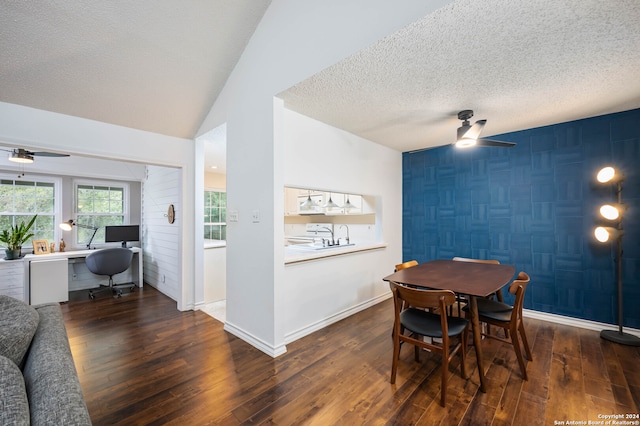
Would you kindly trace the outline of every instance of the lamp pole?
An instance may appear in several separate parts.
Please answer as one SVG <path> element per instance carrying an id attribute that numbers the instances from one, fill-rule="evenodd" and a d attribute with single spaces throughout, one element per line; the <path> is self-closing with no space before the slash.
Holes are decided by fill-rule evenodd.
<path id="1" fill-rule="evenodd" d="M 623 290 L 622 267 L 622 258 L 623 252 L 622 239 L 623 235 L 622 218 L 619 219 L 618 226 L 619 233 L 617 239 L 616 267 L 617 283 L 618 309 L 618 331 L 612 330 L 602 330 L 600 334 L 601 338 L 617 343 L 632 346 L 640 346 L 640 338 L 636 336 L 623 331 Z M 622 181 L 617 181 L 617 204 L 622 206 Z"/>
<path id="2" fill-rule="evenodd" d="M 84 225 L 85 224 L 73 223 L 78 227 L 86 229 L 90 229 L 93 230 L 93 233 L 86 246 L 88 248 L 86 249 L 91 249 L 91 244 L 96 234 L 99 227 Z"/>

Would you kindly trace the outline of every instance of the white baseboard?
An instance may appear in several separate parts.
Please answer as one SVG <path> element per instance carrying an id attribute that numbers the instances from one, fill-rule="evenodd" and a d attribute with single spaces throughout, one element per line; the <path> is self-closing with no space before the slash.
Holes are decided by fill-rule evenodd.
<path id="1" fill-rule="evenodd" d="M 579 328 L 597 331 L 606 330 L 618 330 L 618 325 L 603 323 L 571 317 L 525 309 L 523 311 L 523 316 L 543 321 L 561 324 Z M 640 337 L 640 330 L 625 327 L 624 332 Z"/>
<path id="2" fill-rule="evenodd" d="M 327 326 L 381 302 L 391 297 L 391 293 L 389 292 L 337 313 L 329 317 L 309 325 L 289 334 L 285 335 L 285 343 L 275 347 L 256 337 L 226 320 L 224 326 L 224 330 L 243 340 L 270 356 L 274 358 L 286 353 L 286 344 L 290 343 L 300 338 L 310 334 Z M 200 310 L 205 304 L 198 304 Z"/>
<path id="3" fill-rule="evenodd" d="M 379 303 L 391 297 L 392 297 L 392 292 L 386 293 L 342 311 L 290 333 L 286 334 L 284 339 L 286 343 L 290 343 L 334 323 Z"/>
<path id="4" fill-rule="evenodd" d="M 273 346 L 268 344 L 262 340 L 257 338 L 251 334 L 246 332 L 240 328 L 235 326 L 227 320 L 224 325 L 224 330 L 243 340 L 268 355 L 274 358 L 283 354 L 286 353 L 286 347 L 284 344 L 277 346 Z"/>
<path id="5" fill-rule="evenodd" d="M 270 356 L 274 358 L 286 353 L 286 344 L 290 343 L 332 324 L 379 303 L 391 297 L 391 293 L 389 292 L 359 304 L 285 335 L 285 344 L 274 346 L 270 345 L 258 338 L 227 321 L 225 322 L 224 330 L 245 341 Z M 523 316 L 543 321 L 596 331 L 607 330 L 618 330 L 618 326 L 613 324 L 609 324 L 537 311 L 524 309 Z M 624 328 L 624 332 L 640 337 L 640 330 L 631 328 Z M 200 309 L 204 304 L 198 304 Z"/>

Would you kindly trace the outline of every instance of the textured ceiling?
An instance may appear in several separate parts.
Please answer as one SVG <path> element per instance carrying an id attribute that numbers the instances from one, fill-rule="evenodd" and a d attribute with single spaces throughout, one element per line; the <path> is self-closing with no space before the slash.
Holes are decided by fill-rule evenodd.
<path id="1" fill-rule="evenodd" d="M 636 108 L 640 106 L 640 3 L 636 0 L 460 0 L 452 3 L 281 93 L 286 107 L 381 144 L 407 151 L 453 143 L 458 125 L 457 111 L 471 108 L 475 113 L 472 123 L 478 119 L 488 119 L 482 137 Z"/>
<path id="2" fill-rule="evenodd" d="M 488 119 L 482 136 L 487 136 L 640 107 L 640 3 L 636 0 L 457 0 L 280 94 L 289 108 L 355 134 L 402 151 L 452 143 L 459 123 L 455 115 L 462 109 L 474 109 L 474 119 Z M 112 0 L 85 0 L 43 1 L 3 0 L 0 9 L 0 101 L 186 138 L 194 137 L 269 4 L 270 0 Z M 207 149 L 207 165 L 215 164 L 224 172 L 224 148 Z"/>
<path id="3" fill-rule="evenodd" d="M 3 0 L 0 9 L 0 101 L 21 105 L 179 137 L 192 138 L 210 109 L 269 4 L 271 0 L 79 0 L 45 1 Z"/>

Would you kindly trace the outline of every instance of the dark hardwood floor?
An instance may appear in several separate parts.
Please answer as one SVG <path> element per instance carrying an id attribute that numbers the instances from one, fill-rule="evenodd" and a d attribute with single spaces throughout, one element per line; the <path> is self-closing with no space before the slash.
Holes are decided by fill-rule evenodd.
<path id="1" fill-rule="evenodd" d="M 458 357 L 451 367 L 447 408 L 439 406 L 440 369 L 437 355 L 423 354 L 420 363 L 414 363 L 412 347 L 403 347 L 395 386 L 390 384 L 392 303 L 388 300 L 288 345 L 286 354 L 273 359 L 223 330 L 223 324 L 200 311 L 179 313 L 174 302 L 150 286 L 116 300 L 105 295 L 94 300 L 74 300 L 62 305 L 71 346 L 82 387 L 94 425 L 146 425 L 155 424 L 198 425 L 210 424 L 329 425 L 385 424 L 454 425 L 552 425 L 570 421 L 604 420 L 599 416 L 638 414 L 640 405 L 640 349 L 618 345 L 601 339 L 597 332 L 524 318 L 534 358 L 527 366 L 529 381 L 522 381 L 513 347 L 493 340 L 483 340 L 488 382 L 487 394 L 479 391 L 474 349 L 469 347 L 467 363 L 471 376 L 468 380 L 461 379 Z"/>

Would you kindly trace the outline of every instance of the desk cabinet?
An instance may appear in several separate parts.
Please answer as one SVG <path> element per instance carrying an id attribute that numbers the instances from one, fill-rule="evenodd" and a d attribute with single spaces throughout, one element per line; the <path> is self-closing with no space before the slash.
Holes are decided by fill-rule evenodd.
<path id="1" fill-rule="evenodd" d="M 9 296 L 22 301 L 28 302 L 27 295 L 25 288 L 25 262 L 18 260 L 4 261 L 0 260 L 0 294 Z"/>
<path id="2" fill-rule="evenodd" d="M 30 303 L 33 305 L 44 303 L 57 302 L 64 302 L 68 301 L 68 261 L 65 257 L 58 259 L 36 260 L 31 260 L 30 265 Z"/>

